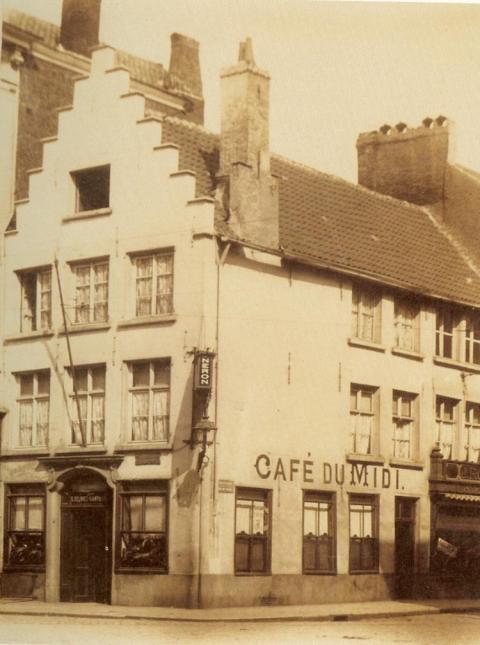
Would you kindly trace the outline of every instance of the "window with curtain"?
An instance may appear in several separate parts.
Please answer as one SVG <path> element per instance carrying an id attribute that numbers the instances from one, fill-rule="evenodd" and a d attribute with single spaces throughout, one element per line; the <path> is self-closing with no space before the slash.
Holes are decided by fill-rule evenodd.
<path id="1" fill-rule="evenodd" d="M 402 298 L 395 298 L 394 305 L 395 344 L 397 348 L 409 351 L 419 351 L 419 306 L 410 299 Z"/>
<path id="2" fill-rule="evenodd" d="M 457 423 L 457 401 L 446 397 L 436 396 L 436 420 L 437 440 L 444 458 L 451 459 L 453 452 L 453 444 L 455 433 L 455 427 Z"/>
<path id="3" fill-rule="evenodd" d="M 4 564 L 6 569 L 10 569 L 30 571 L 43 570 L 45 563 L 45 490 L 42 484 L 25 484 L 17 485 L 11 484 L 6 486 L 6 502 Z"/>
<path id="4" fill-rule="evenodd" d="M 103 444 L 104 440 L 105 411 L 105 376 L 106 372 L 105 365 L 82 367 L 75 367 L 75 383 L 83 429 L 88 444 Z M 78 409 L 72 382 L 70 401 L 70 411 L 72 422 L 72 444 L 82 444 L 80 425 L 78 418 Z"/>
<path id="5" fill-rule="evenodd" d="M 465 459 L 471 462 L 480 463 L 480 404 L 470 402 L 466 402 L 465 413 L 465 437 L 466 441 L 465 446 Z"/>
<path id="6" fill-rule="evenodd" d="M 21 317 L 20 330 L 25 333 L 42 330 L 49 330 L 51 327 L 51 267 L 29 271 L 23 271 L 18 274 L 21 286 Z"/>
<path id="7" fill-rule="evenodd" d="M 416 402 L 416 395 L 404 392 L 394 391 L 392 405 L 393 437 L 393 456 L 402 459 L 410 460 L 414 457 L 415 408 Z"/>
<path id="8" fill-rule="evenodd" d="M 361 285 L 353 285 L 352 290 L 352 328 L 351 333 L 353 338 L 355 338 L 376 343 L 380 342 L 380 294 L 372 288 Z"/>
<path id="9" fill-rule="evenodd" d="M 72 268 L 75 278 L 75 323 L 79 324 L 83 323 L 104 322 L 108 321 L 108 281 L 109 267 L 108 260 L 102 260 L 73 265 Z"/>
<path id="10" fill-rule="evenodd" d="M 377 389 L 361 385 L 352 385 L 350 396 L 350 419 L 351 423 L 350 444 L 350 449 L 352 453 L 359 454 L 372 454 L 374 450 L 375 432 L 375 413 Z"/>
<path id="11" fill-rule="evenodd" d="M 19 424 L 18 447 L 46 447 L 48 439 L 49 415 L 50 383 L 50 372 L 46 370 L 44 371 L 33 372 L 18 375 L 19 393 L 18 401 L 19 419 Z"/>
<path id="12" fill-rule="evenodd" d="M 334 573 L 336 569 L 335 546 L 335 512 L 334 495 L 330 493 L 323 493 L 312 491 L 305 491 L 303 502 L 303 572 L 309 574 Z"/>
<path id="13" fill-rule="evenodd" d="M 372 496 L 350 495 L 349 506 L 350 557 L 349 569 L 351 573 L 378 572 L 378 502 L 376 496 Z"/>
<path id="14" fill-rule="evenodd" d="M 267 574 L 270 570 L 271 528 L 270 518 L 271 512 L 271 500 L 270 491 L 260 489 L 238 488 L 236 492 L 235 539 L 235 574 Z"/>
<path id="15" fill-rule="evenodd" d="M 136 272 L 136 317 L 166 314 L 173 312 L 173 252 L 160 252 L 158 253 L 139 256 L 133 258 Z"/>
<path id="16" fill-rule="evenodd" d="M 167 573 L 168 566 L 168 491 L 166 482 L 154 480 L 121 482 L 119 497 L 119 535 L 116 561 L 118 570 L 148 570 L 159 573 Z"/>
<path id="17" fill-rule="evenodd" d="M 169 410 L 170 388 L 170 359 L 164 359 L 130 363 L 130 441 L 169 441 Z"/>

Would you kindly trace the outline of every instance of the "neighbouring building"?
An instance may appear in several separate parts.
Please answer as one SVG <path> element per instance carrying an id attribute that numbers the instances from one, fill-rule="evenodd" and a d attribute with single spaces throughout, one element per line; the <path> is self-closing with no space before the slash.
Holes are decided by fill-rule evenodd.
<path id="1" fill-rule="evenodd" d="M 476 570 L 480 546 L 480 263 L 470 245 L 475 229 L 477 177 L 448 160 L 449 122 L 442 116 L 411 129 L 403 123 L 358 137 L 359 185 L 353 185 L 269 152 L 269 75 L 256 66 L 250 40 L 241 43 L 238 63 L 221 72 L 222 118 L 219 136 L 203 129 L 198 44 L 183 36 L 173 36 L 170 71 L 98 43 L 100 2 L 65 2 L 61 29 L 15 12 L 4 24 L 1 100 L 10 117 L 10 150 L 3 150 L 2 219 L 5 228 L 2 271 L 1 478 L 2 594 L 56 600 L 195 607 L 354 601 L 396 597 L 478 595 Z"/>

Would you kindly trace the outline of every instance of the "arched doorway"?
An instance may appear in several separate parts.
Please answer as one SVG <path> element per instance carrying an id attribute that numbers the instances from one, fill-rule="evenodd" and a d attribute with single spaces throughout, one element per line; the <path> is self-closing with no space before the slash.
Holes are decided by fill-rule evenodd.
<path id="1" fill-rule="evenodd" d="M 93 470 L 85 468 L 68 472 L 58 478 L 63 484 L 61 496 L 60 600 L 70 602 L 95 602 L 110 603 L 110 597 L 112 557 L 111 540 L 112 516 L 112 492 L 104 478 Z"/>

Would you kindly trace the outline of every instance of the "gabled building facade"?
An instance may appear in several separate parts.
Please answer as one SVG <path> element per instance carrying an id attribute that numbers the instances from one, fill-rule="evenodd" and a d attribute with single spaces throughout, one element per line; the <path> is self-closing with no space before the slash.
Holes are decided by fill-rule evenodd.
<path id="1" fill-rule="evenodd" d="M 270 153 L 269 144 L 269 74 L 257 67 L 250 41 L 241 44 L 238 63 L 222 72 L 222 122 L 220 136 L 209 132 L 183 108 L 173 115 L 162 105 L 152 110 L 149 95 L 139 84 L 136 65 L 124 63 L 114 49 L 79 38 L 83 54 L 89 53 L 87 73 L 72 81 L 71 106 L 59 111 L 55 136 L 41 142 L 41 159 L 28 174 L 28 197 L 16 203 L 15 219 L 5 217 L 2 381 L 4 412 L 1 443 L 2 516 L 1 594 L 56 600 L 195 607 L 354 601 L 398 597 L 476 595 L 475 565 L 480 541 L 480 284 L 479 266 L 447 219 L 439 217 L 448 165 L 449 124 L 443 117 L 412 130 L 402 125 L 359 136 L 359 187 Z M 168 100 L 186 100 L 181 91 Z"/>

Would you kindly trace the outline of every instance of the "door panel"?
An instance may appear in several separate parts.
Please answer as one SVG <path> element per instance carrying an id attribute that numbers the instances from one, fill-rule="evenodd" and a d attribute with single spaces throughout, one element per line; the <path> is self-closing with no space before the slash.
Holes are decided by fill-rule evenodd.
<path id="1" fill-rule="evenodd" d="M 413 586 L 415 563 L 415 515 L 416 499 L 400 498 L 397 497 L 395 507 L 395 570 L 397 582 L 397 596 L 401 598 L 407 598 L 412 596 Z"/>

